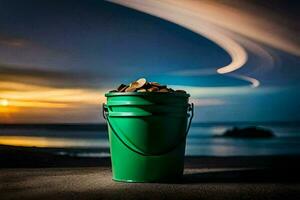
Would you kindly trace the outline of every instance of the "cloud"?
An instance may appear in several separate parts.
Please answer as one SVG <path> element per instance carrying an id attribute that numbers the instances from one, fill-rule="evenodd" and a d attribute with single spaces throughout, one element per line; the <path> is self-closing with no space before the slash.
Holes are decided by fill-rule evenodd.
<path id="1" fill-rule="evenodd" d="M 8 46 L 9 47 L 20 48 L 25 46 L 29 43 L 25 39 L 13 37 L 5 36 L 2 34 L 0 34 L 0 45 Z"/>
<path id="2" fill-rule="evenodd" d="M 58 71 L 47 69 L 39 69 L 32 67 L 27 67 L 14 65 L 10 65 L 0 64 L 0 82 L 7 81 L 18 83 L 26 83 L 35 85 L 56 87 L 59 88 L 95 88 L 100 86 L 102 81 L 100 81 L 106 78 L 101 77 L 85 72 L 86 73 L 78 72 L 74 72 Z"/>
<path id="3" fill-rule="evenodd" d="M 26 39 L 21 37 L 17 37 L 0 33 L 0 82 L 22 83 L 39 86 L 46 86 L 58 88 L 99 88 L 109 77 L 91 73 L 87 71 L 78 70 L 71 71 L 69 66 L 66 64 L 61 65 L 60 63 L 67 63 L 72 64 L 73 63 L 68 61 L 72 59 L 68 55 L 68 53 L 51 49 L 31 40 Z M 0 89 L 0 91 L 6 89 L 8 86 Z M 14 90 L 11 86 L 10 89 Z"/>
<path id="4" fill-rule="evenodd" d="M 88 88 L 86 89 L 103 87 L 103 83 L 109 82 L 111 77 L 103 73 L 99 74 L 88 71 L 93 67 L 85 66 L 78 66 L 77 57 L 65 49 L 55 48 L 33 39 L 11 35 L 4 34 L 0 31 L 0 82 L 23 83 L 32 85 L 53 87 L 58 88 Z"/>
<path id="5" fill-rule="evenodd" d="M 27 66 L 0 64 L 0 98 L 9 102 L 9 106 L 5 107 L 0 107 L 0 123 L 13 123 L 42 122 L 80 122 L 98 119 L 101 104 L 105 102 L 104 93 L 109 89 L 104 89 L 102 84 L 108 77 L 103 77 L 85 72 L 70 72 L 39 68 Z"/>

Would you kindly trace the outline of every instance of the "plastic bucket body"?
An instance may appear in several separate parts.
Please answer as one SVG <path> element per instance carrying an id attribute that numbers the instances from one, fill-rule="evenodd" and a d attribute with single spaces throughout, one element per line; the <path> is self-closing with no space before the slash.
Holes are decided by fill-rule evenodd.
<path id="1" fill-rule="evenodd" d="M 103 114 L 107 121 L 109 137 L 112 168 L 113 180 L 131 182 L 160 182 L 177 180 L 181 177 L 183 173 L 186 136 L 190 122 L 188 126 L 188 111 L 192 109 L 188 103 L 189 94 L 173 93 L 151 93 L 127 92 L 125 93 L 106 93 L 107 103 L 103 108 Z"/>

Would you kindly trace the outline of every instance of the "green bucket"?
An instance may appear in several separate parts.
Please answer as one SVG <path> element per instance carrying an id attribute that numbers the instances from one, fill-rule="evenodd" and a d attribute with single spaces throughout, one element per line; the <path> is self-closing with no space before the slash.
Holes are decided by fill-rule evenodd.
<path id="1" fill-rule="evenodd" d="M 183 173 L 186 138 L 193 116 L 193 104 L 188 103 L 189 94 L 181 93 L 135 92 L 130 92 L 122 93 L 117 92 L 104 94 L 107 98 L 107 104 L 103 104 L 103 117 L 107 120 L 109 137 L 113 180 L 127 182 L 163 182 L 176 181 L 182 177 Z"/>

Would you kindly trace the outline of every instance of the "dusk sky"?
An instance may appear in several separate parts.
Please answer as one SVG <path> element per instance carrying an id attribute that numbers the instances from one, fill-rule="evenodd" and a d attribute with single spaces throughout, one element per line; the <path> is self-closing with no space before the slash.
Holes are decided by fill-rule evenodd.
<path id="1" fill-rule="evenodd" d="M 255 121 L 300 121 L 300 71 L 299 4 L 292 1 L 274 1 L 271 5 L 269 1 L 251 1 L 247 2 L 231 1 L 177 1 L 165 0 L 159 1 L 117 0 L 109 2 L 97 0 L 68 1 L 32 0 L 23 1 L 13 0 L 0 0 L 0 123 L 101 123 L 101 105 L 105 100 L 104 93 L 115 88 L 122 83 L 128 83 L 143 76 L 150 81 L 160 82 L 175 88 L 185 89 L 191 96 L 191 100 L 196 106 L 194 122 Z"/>

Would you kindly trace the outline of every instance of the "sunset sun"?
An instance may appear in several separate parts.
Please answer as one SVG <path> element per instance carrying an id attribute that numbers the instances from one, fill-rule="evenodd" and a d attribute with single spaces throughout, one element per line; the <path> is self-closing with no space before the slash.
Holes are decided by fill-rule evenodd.
<path id="1" fill-rule="evenodd" d="M 0 106 L 5 107 L 9 105 L 9 101 L 6 99 L 0 99 Z"/>

